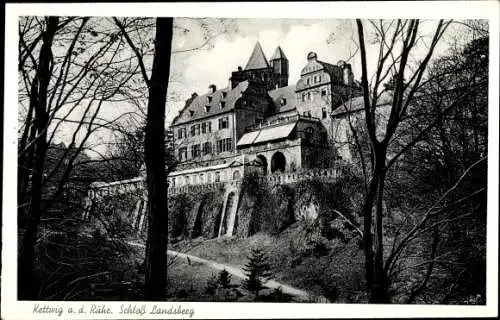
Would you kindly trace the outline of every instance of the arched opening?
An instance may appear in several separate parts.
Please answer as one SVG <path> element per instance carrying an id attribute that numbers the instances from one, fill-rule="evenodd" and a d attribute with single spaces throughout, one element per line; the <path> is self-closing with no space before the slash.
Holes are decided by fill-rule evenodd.
<path id="1" fill-rule="evenodd" d="M 267 160 L 265 156 L 263 155 L 257 155 L 256 159 L 258 164 L 261 166 L 262 170 L 262 174 L 265 175 L 267 174 L 268 166 Z"/>
<path id="2" fill-rule="evenodd" d="M 224 213 L 223 214 L 222 221 L 220 227 L 219 235 L 222 236 L 226 234 L 227 233 L 228 221 L 228 217 L 230 214 L 234 205 L 235 196 L 235 192 L 231 192 L 228 196 L 227 199 Z"/>
<path id="3" fill-rule="evenodd" d="M 280 152 L 276 152 L 272 157 L 271 162 L 271 173 L 273 173 L 277 171 L 284 172 L 286 167 L 286 160 L 284 155 Z"/>
<path id="4" fill-rule="evenodd" d="M 201 236 L 202 234 L 202 217 L 205 204 L 203 201 L 200 205 L 200 206 L 197 213 L 192 231 L 191 238 L 194 239 Z"/>

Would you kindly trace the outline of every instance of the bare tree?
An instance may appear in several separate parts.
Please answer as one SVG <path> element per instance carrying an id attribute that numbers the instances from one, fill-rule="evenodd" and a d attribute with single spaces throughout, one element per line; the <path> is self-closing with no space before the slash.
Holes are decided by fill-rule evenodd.
<path id="1" fill-rule="evenodd" d="M 20 20 L 20 45 L 19 70 L 21 77 L 19 85 L 19 105 L 27 105 L 25 116 L 20 114 L 21 128 L 18 156 L 19 164 L 18 204 L 20 221 L 20 234 L 24 235 L 19 257 L 19 297 L 23 299 L 36 297 L 36 283 L 33 278 L 35 248 L 41 216 L 49 211 L 66 191 L 71 174 L 91 135 L 121 118 L 108 119 L 100 117 L 103 107 L 122 100 L 125 85 L 137 74 L 137 66 L 130 64 L 130 58 L 122 51 L 123 43 L 120 35 L 92 18 L 51 17 L 40 19 L 36 17 L 26 17 Z M 64 153 L 53 166 L 46 167 L 47 151 L 55 145 L 54 140 L 62 130 L 70 137 L 69 148 L 63 149 Z M 51 192 L 47 192 L 50 185 Z"/>
<path id="2" fill-rule="evenodd" d="M 47 101 L 47 93 L 50 77 L 50 62 L 52 58 L 52 44 L 59 22 L 59 17 L 46 17 L 46 28 L 41 37 L 43 42 L 40 51 L 38 68 L 36 77 L 33 81 L 36 83 L 30 93 L 32 94 L 33 106 L 36 122 L 33 129 L 40 138 L 36 141 L 36 149 L 34 153 L 34 159 L 35 163 L 34 167 L 32 183 L 32 190 L 33 196 L 31 200 L 29 211 L 29 220 L 23 241 L 18 264 L 18 284 L 19 296 L 26 299 L 36 299 L 36 285 L 32 273 L 34 264 L 35 246 L 36 239 L 40 218 L 42 182 L 44 168 L 45 154 L 47 149 L 46 130 L 48 122 Z"/>
<path id="3" fill-rule="evenodd" d="M 416 20 L 400 20 L 388 22 L 380 21 L 371 23 L 375 34 L 379 39 L 379 54 L 376 62 L 377 66 L 370 91 L 365 40 L 364 23 L 358 19 L 357 24 L 362 72 L 362 78 L 361 83 L 363 88 L 364 114 L 367 131 L 369 137 L 372 163 L 369 183 L 362 210 L 364 225 L 364 245 L 367 286 L 370 294 L 369 301 L 376 303 L 386 303 L 390 301 L 387 289 L 388 283 L 384 267 L 383 224 L 383 204 L 386 174 L 388 167 L 399 157 L 398 153 L 388 162 L 388 147 L 419 86 L 435 48 L 441 39 L 450 22 L 439 21 L 424 57 L 413 69 L 410 65 L 411 54 L 415 51 L 418 41 L 421 40 L 419 31 L 420 21 Z M 383 134 L 379 134 L 375 117 L 381 86 L 388 76 L 394 79 L 394 85 L 393 98 L 388 121 Z M 372 225 L 373 211 L 375 212 L 374 237 L 372 242 Z"/>

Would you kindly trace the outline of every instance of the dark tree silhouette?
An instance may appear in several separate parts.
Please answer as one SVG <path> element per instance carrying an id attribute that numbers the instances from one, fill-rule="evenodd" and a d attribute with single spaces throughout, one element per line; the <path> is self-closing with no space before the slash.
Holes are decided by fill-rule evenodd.
<path id="1" fill-rule="evenodd" d="M 248 259 L 248 263 L 244 266 L 243 270 L 245 271 L 247 278 L 243 282 L 244 287 L 255 294 L 256 301 L 259 297 L 259 292 L 263 289 L 263 285 L 269 280 L 272 275 L 271 271 L 271 267 L 267 257 L 261 248 L 253 248 Z"/>
<path id="2" fill-rule="evenodd" d="M 149 94 L 147 112 L 147 122 L 145 132 L 145 158 L 147 173 L 148 209 L 148 236 L 146 246 L 146 265 L 145 296 L 146 300 L 163 300 L 165 296 L 167 276 L 168 217 L 166 176 L 165 167 L 165 160 L 162 155 L 165 148 L 165 107 L 170 68 L 171 45 L 173 29 L 173 18 L 157 18 L 156 25 L 155 52 L 151 76 L 149 83 Z"/>

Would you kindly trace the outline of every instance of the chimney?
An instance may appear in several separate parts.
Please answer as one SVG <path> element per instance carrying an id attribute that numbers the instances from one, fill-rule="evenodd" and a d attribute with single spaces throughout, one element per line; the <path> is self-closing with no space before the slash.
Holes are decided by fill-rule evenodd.
<path id="1" fill-rule="evenodd" d="M 214 93 L 216 90 L 216 86 L 213 84 L 212 83 L 209 87 L 209 89 L 210 93 Z"/>
<path id="2" fill-rule="evenodd" d="M 237 69 L 240 73 L 242 71 L 242 67 L 240 66 L 239 65 Z"/>

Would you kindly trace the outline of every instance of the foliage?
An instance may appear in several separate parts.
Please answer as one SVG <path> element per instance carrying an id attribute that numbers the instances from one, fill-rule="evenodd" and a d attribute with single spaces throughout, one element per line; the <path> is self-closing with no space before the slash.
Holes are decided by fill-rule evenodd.
<path id="1" fill-rule="evenodd" d="M 218 277 L 218 284 L 224 288 L 229 288 L 231 281 L 231 274 L 225 269 L 221 270 Z"/>
<path id="2" fill-rule="evenodd" d="M 386 43 L 388 35 L 404 30 L 417 36 L 422 22 L 415 20 L 381 21 L 365 23 L 358 19 L 357 23 L 363 70 L 364 104 L 364 120 L 361 126 L 353 128 L 361 137 L 362 145 L 357 156 L 366 178 L 362 213 L 364 217 L 363 229 L 367 284 L 371 302 L 389 302 L 391 297 L 400 302 L 458 301 L 458 298 L 449 299 L 467 287 L 475 293 L 482 284 L 474 288 L 465 275 L 473 273 L 483 284 L 484 270 L 479 262 L 476 266 L 469 258 L 482 262 L 484 238 L 485 212 L 487 134 L 488 38 L 482 30 L 478 38 L 475 29 L 466 37 L 473 40 L 462 47 L 456 43 L 444 56 L 432 61 L 433 49 L 440 41 L 450 21 L 436 22 L 435 34 L 423 58 L 414 67 L 412 61 L 405 58 L 396 63 L 387 57 L 401 49 Z M 381 49 L 374 80 L 369 86 L 363 29 L 368 26 L 377 37 L 375 42 Z M 376 120 L 376 104 L 385 93 L 389 93 L 389 105 L 385 108 L 386 122 Z M 405 57 L 419 45 L 414 39 L 403 37 L 400 59 Z M 478 245 L 474 248 L 463 240 L 472 237 Z M 471 223 L 478 227 L 464 232 L 464 227 Z M 406 68 L 413 68 L 411 73 L 405 72 Z"/>
<path id="3" fill-rule="evenodd" d="M 212 273 L 212 275 L 207 281 L 205 292 L 209 294 L 215 294 L 215 292 L 219 285 L 219 283 L 217 275 Z"/>
<path id="4" fill-rule="evenodd" d="M 188 214 L 192 209 L 195 203 L 194 199 L 190 195 L 184 194 L 180 194 L 171 198 L 169 202 L 169 236 L 172 243 L 175 243 L 176 239 L 181 238 L 187 237 L 188 233 L 187 225 L 188 221 Z"/>
<path id="5" fill-rule="evenodd" d="M 244 287 L 255 294 L 257 299 L 259 295 L 259 291 L 263 288 L 264 283 L 268 281 L 272 275 L 271 270 L 271 266 L 269 262 L 267 257 L 261 248 L 251 248 L 251 253 L 248 257 L 248 262 L 243 269 L 247 277 L 243 283 Z"/>
<path id="6" fill-rule="evenodd" d="M 143 280 L 140 274 L 136 274 L 133 262 L 138 253 L 120 240 L 110 240 L 96 232 L 91 236 L 86 236 L 73 232 L 61 233 L 43 229 L 42 238 L 37 248 L 37 259 L 38 263 L 35 272 L 39 289 L 39 295 L 37 300 L 142 300 Z"/>

